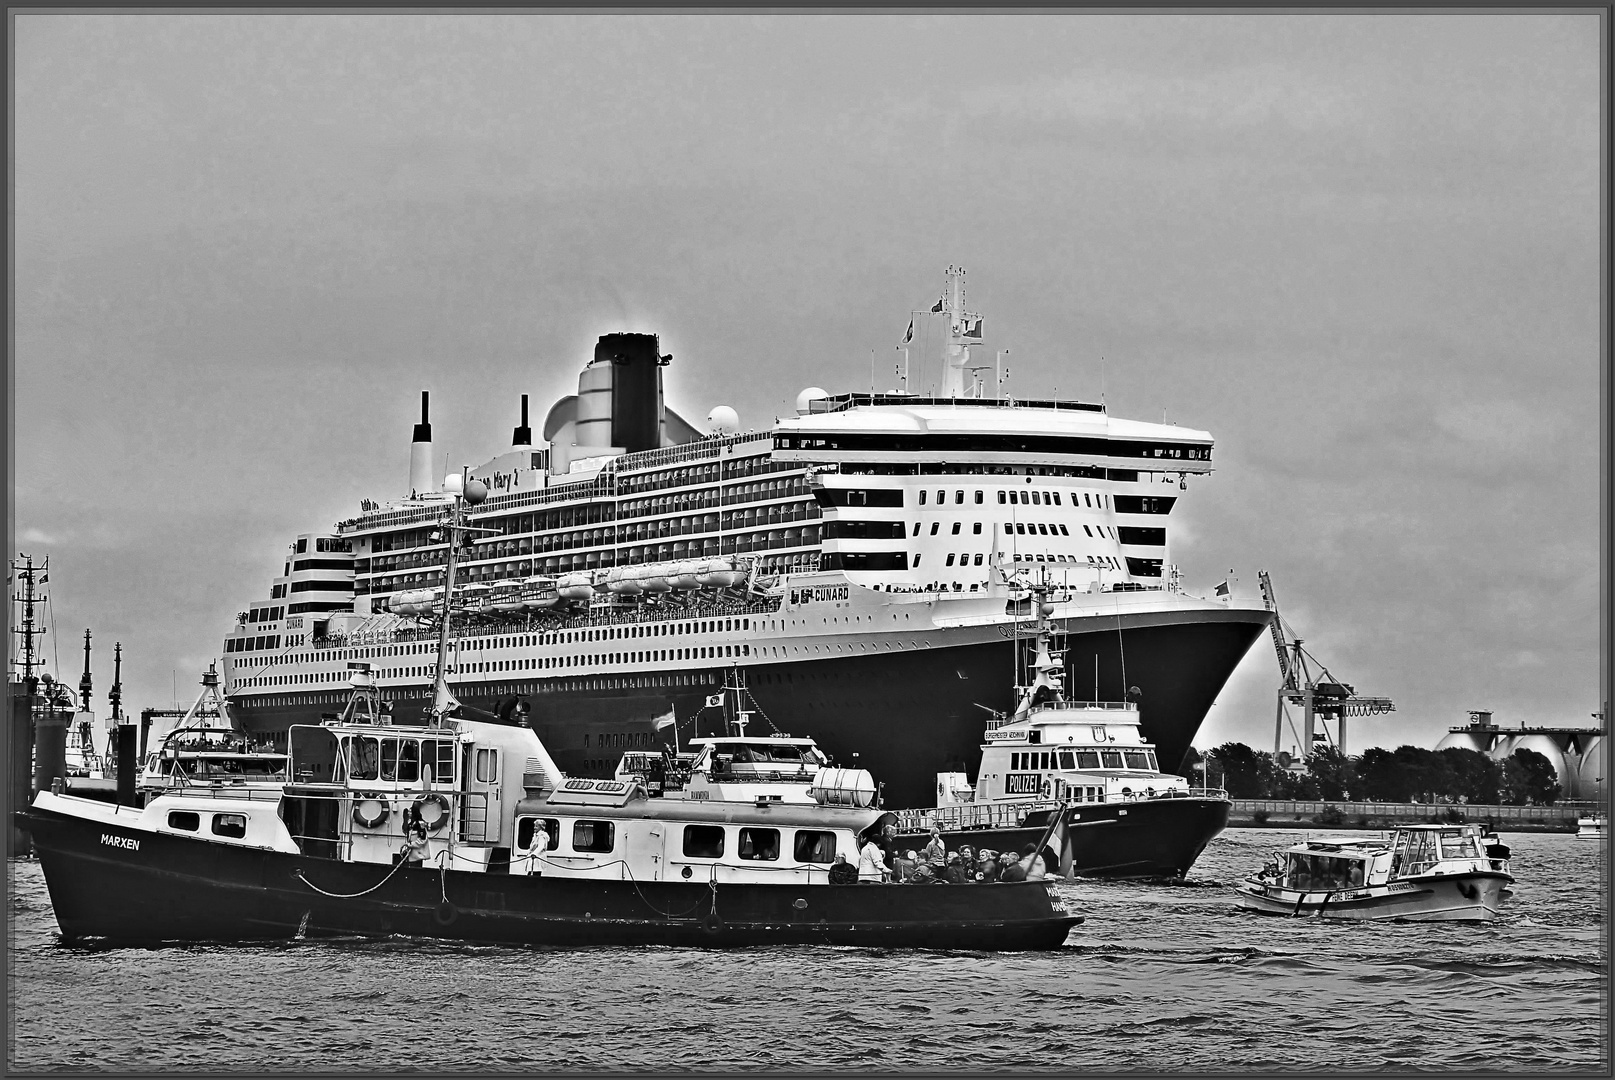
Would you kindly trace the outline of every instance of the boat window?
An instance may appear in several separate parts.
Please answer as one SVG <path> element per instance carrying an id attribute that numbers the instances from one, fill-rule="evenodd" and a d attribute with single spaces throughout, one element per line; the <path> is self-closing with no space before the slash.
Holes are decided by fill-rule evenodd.
<path id="1" fill-rule="evenodd" d="M 372 737 L 353 737 L 349 742 L 349 776 L 355 780 L 375 780 L 378 776 L 379 745 L 377 739 Z"/>
<path id="2" fill-rule="evenodd" d="M 802 863 L 832 864 L 836 847 L 834 834 L 830 832 L 803 830 L 799 830 L 795 835 L 794 850 L 795 861 Z"/>
<path id="3" fill-rule="evenodd" d="M 541 819 L 529 817 L 524 817 L 517 820 L 516 845 L 519 850 L 526 851 L 532 848 L 535 827 L 535 823 L 542 822 L 548 835 L 548 840 L 545 850 L 553 850 L 558 846 L 559 840 L 560 823 L 558 819 L 548 818 Z"/>
<path id="4" fill-rule="evenodd" d="M 1077 767 L 1081 769 L 1096 769 L 1100 767 L 1100 757 L 1098 751 L 1080 750 L 1076 752 L 1077 762 Z"/>
<path id="5" fill-rule="evenodd" d="M 232 838 L 244 838 L 246 834 L 247 819 L 245 814 L 231 813 L 214 813 L 210 831 L 215 835 Z"/>
<path id="6" fill-rule="evenodd" d="M 1439 840 L 1442 858 L 1455 859 L 1482 858 L 1474 837 L 1462 830 L 1442 830 Z"/>
<path id="7" fill-rule="evenodd" d="M 614 846 L 614 823 L 602 821 L 579 821 L 574 823 L 572 843 L 573 850 L 581 852 L 611 852 Z"/>
<path id="8" fill-rule="evenodd" d="M 1059 767 L 1063 770 L 1071 770 L 1076 768 L 1074 752 L 1069 751 L 1059 751 Z"/>
<path id="9" fill-rule="evenodd" d="M 1435 836 L 1423 831 L 1404 834 L 1403 841 L 1405 846 L 1400 870 L 1401 874 L 1413 874 L 1424 873 L 1436 860 Z"/>
<path id="10" fill-rule="evenodd" d="M 385 738 L 380 741 L 381 750 L 380 759 L 380 779 L 391 781 L 397 779 L 398 738 Z"/>
<path id="11" fill-rule="evenodd" d="M 167 818 L 169 828 L 191 831 L 195 831 L 199 828 L 200 820 L 198 813 L 190 811 L 170 811 Z"/>
<path id="12" fill-rule="evenodd" d="M 478 782 L 489 783 L 497 780 L 497 749 L 478 748 L 476 753 L 475 766 L 475 778 Z"/>
<path id="13" fill-rule="evenodd" d="M 780 853 L 780 830 L 765 828 L 740 828 L 737 853 L 741 860 L 777 861 Z"/>
<path id="14" fill-rule="evenodd" d="M 1318 890 L 1360 887 L 1364 881 L 1364 863 L 1360 860 L 1333 856 L 1292 853 L 1289 859 L 1289 887 L 1301 890 Z"/>
<path id="15" fill-rule="evenodd" d="M 1139 750 L 1128 750 L 1124 752 L 1128 769 L 1147 770 L 1152 768 L 1147 752 Z"/>
<path id="16" fill-rule="evenodd" d="M 400 741 L 397 769 L 397 780 L 404 782 L 416 782 L 419 778 L 419 744 L 416 740 L 406 739 Z"/>
<path id="17" fill-rule="evenodd" d="M 1106 750 L 1100 752 L 1104 767 L 1109 768 L 1125 768 L 1123 754 L 1119 751 Z"/>
<path id="18" fill-rule="evenodd" d="M 683 838 L 683 853 L 686 857 L 701 858 L 721 858 L 724 848 L 724 829 L 720 826 L 708 826 L 690 825 L 685 827 Z"/>

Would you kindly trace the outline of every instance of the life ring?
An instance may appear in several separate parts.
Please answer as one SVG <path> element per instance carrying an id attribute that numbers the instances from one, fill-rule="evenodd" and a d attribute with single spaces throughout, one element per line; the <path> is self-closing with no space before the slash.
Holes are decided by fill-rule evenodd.
<path id="1" fill-rule="evenodd" d="M 1044 779 L 1041 788 L 1041 793 L 1044 798 L 1047 798 L 1051 797 L 1053 788 L 1050 780 Z"/>
<path id="2" fill-rule="evenodd" d="M 722 928 L 723 924 L 721 918 L 716 911 L 712 911 L 707 914 L 702 921 L 703 929 L 709 934 L 717 934 Z"/>
<path id="3" fill-rule="evenodd" d="M 389 806 L 384 797 L 374 792 L 355 795 L 352 811 L 353 821 L 366 828 L 373 829 L 383 824 L 389 815 Z"/>
<path id="4" fill-rule="evenodd" d="M 434 920 L 441 926 L 448 926 L 457 920 L 458 910 L 453 903 L 445 900 L 434 909 Z"/>
<path id="5" fill-rule="evenodd" d="M 1146 787 L 1145 792 L 1146 796 L 1152 800 L 1155 796 L 1155 792 L 1153 787 Z"/>
<path id="6" fill-rule="evenodd" d="M 411 807 L 414 820 L 429 832 L 438 832 L 448 822 L 450 815 L 450 803 L 445 797 L 437 793 L 430 793 L 415 800 Z M 435 807 L 435 809 L 427 812 L 428 807 Z"/>

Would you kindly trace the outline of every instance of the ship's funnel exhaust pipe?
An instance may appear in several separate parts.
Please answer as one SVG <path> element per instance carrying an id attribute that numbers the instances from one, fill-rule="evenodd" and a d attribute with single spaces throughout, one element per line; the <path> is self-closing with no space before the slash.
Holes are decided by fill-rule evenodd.
<path id="1" fill-rule="evenodd" d="M 439 490 L 434 477 L 431 427 L 429 420 L 429 392 L 421 391 L 421 421 L 414 427 L 410 461 L 410 485 L 412 497 Z"/>
<path id="2" fill-rule="evenodd" d="M 529 447 L 532 443 L 531 430 L 529 426 L 528 394 L 521 394 L 521 414 L 520 425 L 514 429 L 512 441 L 513 447 Z"/>

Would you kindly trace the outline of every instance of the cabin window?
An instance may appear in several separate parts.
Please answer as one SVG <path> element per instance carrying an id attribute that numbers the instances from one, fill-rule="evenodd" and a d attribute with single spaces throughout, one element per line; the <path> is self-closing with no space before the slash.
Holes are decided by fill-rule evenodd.
<path id="1" fill-rule="evenodd" d="M 573 850 L 581 852 L 611 852 L 614 847 L 614 826 L 612 822 L 598 821 L 579 821 L 574 823 L 572 842 Z"/>
<path id="2" fill-rule="evenodd" d="M 800 830 L 796 833 L 794 845 L 794 855 L 797 862 L 802 863 L 831 864 L 834 860 L 836 846 L 834 833 L 821 831 Z"/>
<path id="3" fill-rule="evenodd" d="M 353 737 L 349 742 L 349 777 L 354 780 L 375 780 L 378 776 L 379 752 L 378 740 L 370 737 Z"/>
<path id="4" fill-rule="evenodd" d="M 211 830 L 214 835 L 231 838 L 244 838 L 246 834 L 247 819 L 245 814 L 231 813 L 217 813 L 213 815 Z"/>
<path id="5" fill-rule="evenodd" d="M 560 823 L 558 819 L 549 818 L 543 819 L 524 817 L 517 821 L 516 845 L 519 850 L 526 851 L 532 848 L 536 824 L 543 823 L 548 838 L 544 850 L 554 850 L 559 844 Z"/>
<path id="6" fill-rule="evenodd" d="M 1059 751 L 1059 768 L 1063 770 L 1072 770 L 1076 768 L 1074 752 L 1068 751 Z"/>
<path id="7" fill-rule="evenodd" d="M 497 780 L 497 749 L 480 748 L 476 750 L 475 767 L 475 780 L 484 783 L 490 783 Z"/>
<path id="8" fill-rule="evenodd" d="M 197 831 L 200 824 L 200 818 L 198 813 L 190 811 L 170 811 L 167 818 L 168 827 L 175 829 L 189 831 Z"/>
<path id="9" fill-rule="evenodd" d="M 1128 750 L 1124 752 L 1127 768 L 1141 770 L 1148 770 L 1152 768 L 1147 751 Z"/>
<path id="10" fill-rule="evenodd" d="M 927 490 L 922 489 L 919 493 L 918 502 L 919 505 L 926 505 L 928 493 Z"/>
<path id="11" fill-rule="evenodd" d="M 737 853 L 740 859 L 754 861 L 777 861 L 780 853 L 780 830 L 765 828 L 740 828 L 739 833 Z"/>
<path id="12" fill-rule="evenodd" d="M 380 779 L 388 781 L 397 780 L 398 738 L 385 738 L 380 741 L 381 748 L 380 763 Z"/>
<path id="13" fill-rule="evenodd" d="M 1123 754 L 1119 751 L 1106 750 L 1100 752 L 1104 767 L 1109 768 L 1125 768 Z"/>
<path id="14" fill-rule="evenodd" d="M 416 782 L 419 778 L 419 743 L 414 740 L 400 740 L 396 777 L 399 782 Z"/>
<path id="15" fill-rule="evenodd" d="M 1481 858 L 1482 856 L 1472 835 L 1460 830 L 1442 830 L 1439 840 L 1442 858 L 1451 859 Z"/>
<path id="16" fill-rule="evenodd" d="M 724 850 L 724 829 L 720 826 L 710 826 L 690 825 L 685 827 L 683 838 L 683 855 L 692 858 L 721 858 Z"/>

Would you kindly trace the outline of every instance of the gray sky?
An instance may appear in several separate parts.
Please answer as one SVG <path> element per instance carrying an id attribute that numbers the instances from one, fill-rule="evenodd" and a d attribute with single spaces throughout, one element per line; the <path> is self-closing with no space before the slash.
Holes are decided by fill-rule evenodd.
<path id="1" fill-rule="evenodd" d="M 385 14 L 26 14 L 14 16 L 14 550 L 51 556 L 56 648 L 74 684 L 83 628 L 95 630 L 97 711 L 104 710 L 114 638 L 124 641 L 127 707 L 186 702 L 237 612 L 262 595 L 291 538 L 408 491 L 408 444 L 421 389 L 431 389 L 436 447 L 456 464 L 477 464 L 507 446 L 523 391 L 540 421 L 606 331 L 660 333 L 672 406 L 694 422 L 727 402 L 748 427 L 768 425 L 805 385 L 867 390 L 872 353 L 884 389 L 910 310 L 934 301 L 949 262 L 967 267 L 968 306 L 985 314 L 988 347 L 1011 349 L 1012 393 L 1106 399 L 1113 415 L 1211 430 L 1216 474 L 1192 485 L 1173 517 L 1174 556 L 1191 591 L 1207 592 L 1233 569 L 1236 594 L 1255 595 L 1258 568 L 1272 573 L 1284 617 L 1339 678 L 1398 702 L 1393 716 L 1357 723 L 1352 745 L 1432 744 L 1470 708 L 1492 708 L 1499 723 L 1586 723 L 1599 707 L 1600 21 L 1596 13 L 956 13 L 937 14 Z M 1265 638 L 1255 644 L 1196 740 L 1270 745 L 1277 663 Z"/>

